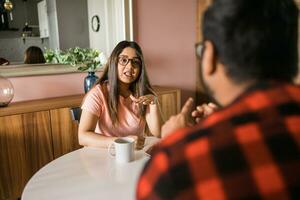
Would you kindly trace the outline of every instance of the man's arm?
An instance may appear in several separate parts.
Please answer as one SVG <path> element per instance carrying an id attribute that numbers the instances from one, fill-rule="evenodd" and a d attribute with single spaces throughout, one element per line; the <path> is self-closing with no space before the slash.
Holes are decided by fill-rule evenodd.
<path id="1" fill-rule="evenodd" d="M 169 173 L 169 161 L 166 153 L 160 150 L 156 145 L 154 148 L 154 154 L 151 158 L 146 164 L 142 172 L 137 185 L 137 191 L 136 195 L 138 200 L 162 199 L 171 199 L 172 192 L 172 188 L 173 181 L 172 183 L 171 177 Z"/>

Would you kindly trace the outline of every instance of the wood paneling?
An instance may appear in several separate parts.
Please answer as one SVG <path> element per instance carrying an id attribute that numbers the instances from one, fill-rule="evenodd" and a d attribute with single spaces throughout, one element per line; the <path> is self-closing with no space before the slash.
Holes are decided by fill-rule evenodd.
<path id="1" fill-rule="evenodd" d="M 44 112 L 28 113 L 24 114 L 0 117 L 0 191 L 0 200 L 4 199 L 19 198 L 25 185 L 32 175 L 39 169 L 53 159 L 53 150 L 52 145 L 50 124 L 49 123 L 50 120 L 49 111 Z"/>
<path id="2" fill-rule="evenodd" d="M 9 106 L 0 108 L 0 117 L 3 116 L 32 112 L 49 110 L 54 109 L 68 107 L 78 107 L 81 103 L 83 96 L 84 95 L 73 95 L 71 96 L 59 97 L 46 99 L 36 100 L 21 102 L 17 102 L 9 104 Z"/>
<path id="3" fill-rule="evenodd" d="M 165 94 L 159 94 L 159 98 L 158 98 L 160 106 L 161 112 L 161 113 L 163 120 L 164 121 L 168 120 L 170 117 L 171 116 L 176 114 L 179 113 L 180 109 L 180 91 L 176 91 Z"/>
<path id="4" fill-rule="evenodd" d="M 161 114 L 164 121 L 165 121 L 170 118 L 169 117 L 173 115 L 178 114 L 181 108 L 181 92 L 179 89 L 164 87 L 154 86 L 154 89 L 157 94 L 159 98 L 158 98 L 161 111 Z"/>
<path id="5" fill-rule="evenodd" d="M 54 153 L 54 157 L 56 158 L 72 151 L 81 147 L 78 142 L 78 125 L 76 122 L 72 121 L 70 113 L 70 108 L 59 108 L 61 109 L 56 109 L 50 110 L 51 118 L 52 137 L 53 141 Z"/>

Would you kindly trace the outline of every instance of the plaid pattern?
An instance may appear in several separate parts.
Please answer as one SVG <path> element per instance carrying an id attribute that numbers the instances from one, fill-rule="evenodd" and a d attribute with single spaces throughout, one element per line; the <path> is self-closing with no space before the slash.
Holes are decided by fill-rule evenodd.
<path id="1" fill-rule="evenodd" d="M 148 199 L 202 199 L 206 200 L 223 199 L 300 199 L 300 156 L 299 152 L 300 140 L 300 88 L 294 85 L 274 83 L 266 83 L 257 85 L 238 98 L 235 102 L 210 116 L 194 127 L 179 130 L 166 138 L 154 148 L 152 157 L 145 167 L 137 185 L 137 199 L 143 200 Z"/>

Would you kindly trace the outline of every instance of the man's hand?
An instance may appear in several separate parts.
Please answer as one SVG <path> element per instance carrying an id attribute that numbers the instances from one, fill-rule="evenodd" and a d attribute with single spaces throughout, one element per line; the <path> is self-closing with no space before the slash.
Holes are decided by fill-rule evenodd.
<path id="1" fill-rule="evenodd" d="M 193 99 L 191 98 L 189 98 L 185 103 L 180 113 L 176 115 L 171 116 L 169 120 L 162 126 L 162 130 L 161 131 L 162 137 L 164 137 L 169 134 L 173 132 L 178 129 L 186 127 L 189 125 L 189 120 L 193 106 Z"/>
<path id="2" fill-rule="evenodd" d="M 196 107 L 196 111 L 195 109 L 192 113 L 192 117 L 194 117 L 196 122 L 198 123 L 201 120 L 211 114 L 218 109 L 218 106 L 212 103 L 207 103 L 209 104 L 203 104 L 199 106 Z"/>

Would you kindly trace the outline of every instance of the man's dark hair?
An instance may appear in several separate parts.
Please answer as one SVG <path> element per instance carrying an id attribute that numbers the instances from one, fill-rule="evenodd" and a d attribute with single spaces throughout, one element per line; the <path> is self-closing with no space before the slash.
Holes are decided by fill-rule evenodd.
<path id="1" fill-rule="evenodd" d="M 237 82 L 248 80 L 276 80 L 291 81 L 297 75 L 298 69 L 298 8 L 293 0 L 214 0 L 212 5 L 206 10 L 203 20 L 203 34 L 205 40 L 210 40 L 213 44 L 219 61 L 225 65 L 226 71 L 230 78 Z"/>

